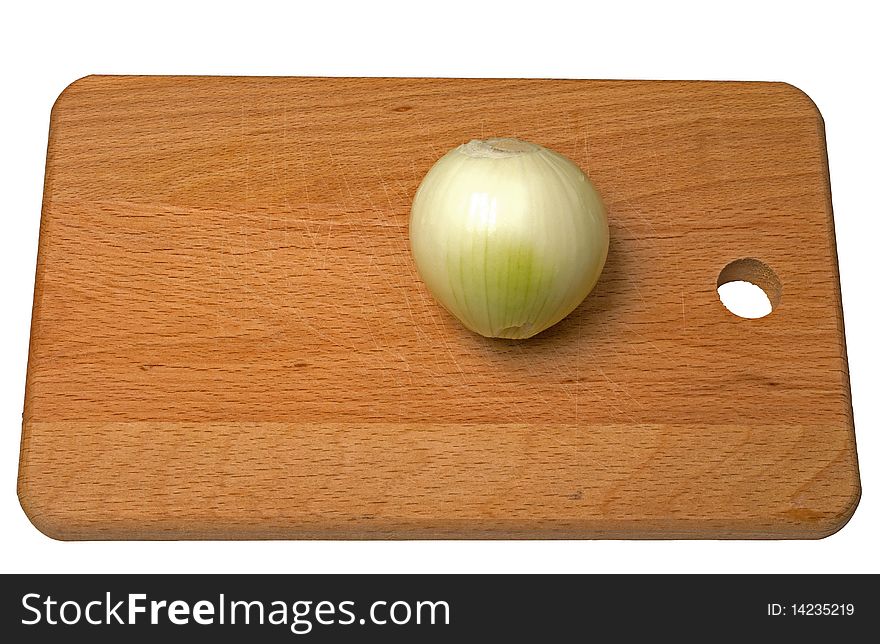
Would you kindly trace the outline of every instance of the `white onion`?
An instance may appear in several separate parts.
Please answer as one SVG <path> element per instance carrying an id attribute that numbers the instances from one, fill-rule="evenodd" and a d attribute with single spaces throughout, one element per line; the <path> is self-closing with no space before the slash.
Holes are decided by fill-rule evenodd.
<path id="1" fill-rule="evenodd" d="M 410 244 L 417 269 L 431 294 L 469 329 L 487 337 L 518 339 L 529 338 L 562 320 L 581 303 L 597 283 L 607 256 L 609 236 L 606 209 L 593 185 L 573 162 L 552 150 L 516 139 L 492 138 L 484 141 L 473 140 L 448 152 L 430 169 L 418 189 L 413 202 L 410 221 Z"/>

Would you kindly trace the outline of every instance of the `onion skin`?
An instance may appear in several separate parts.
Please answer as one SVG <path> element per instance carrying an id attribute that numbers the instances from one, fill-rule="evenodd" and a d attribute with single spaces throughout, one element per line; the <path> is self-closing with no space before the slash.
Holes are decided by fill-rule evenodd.
<path id="1" fill-rule="evenodd" d="M 435 299 L 469 329 L 486 337 L 524 339 L 535 335 L 560 321 L 575 309 L 596 285 L 607 257 L 609 236 L 606 210 L 596 189 L 574 162 L 549 149 L 514 139 L 495 138 L 484 141 L 473 141 L 453 149 L 436 162 L 424 178 L 414 198 L 410 220 L 410 245 L 418 273 Z"/>

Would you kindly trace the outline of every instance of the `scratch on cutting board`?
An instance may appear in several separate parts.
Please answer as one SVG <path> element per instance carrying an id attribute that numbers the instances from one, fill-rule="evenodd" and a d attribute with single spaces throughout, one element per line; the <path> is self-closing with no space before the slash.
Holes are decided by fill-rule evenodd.
<path id="1" fill-rule="evenodd" d="M 439 154 L 431 136 L 419 118 L 416 109 L 409 113 L 411 113 L 420 131 L 426 138 L 431 148 L 434 160 L 439 159 Z"/>
<path id="2" fill-rule="evenodd" d="M 279 312 L 285 315 L 290 315 L 316 337 L 332 345 L 350 352 L 350 359 L 360 359 L 357 347 L 353 344 L 342 343 L 334 337 L 330 336 L 299 311 L 298 307 L 280 307 L 274 304 L 273 298 L 264 298 L 273 308 L 273 312 Z M 297 165 L 300 171 L 300 183 L 305 193 L 305 207 L 309 217 L 295 220 L 302 223 L 301 230 L 305 231 L 310 241 L 314 258 L 313 264 L 317 262 L 320 250 L 315 233 L 311 229 L 311 221 L 313 214 L 311 199 L 307 183 L 307 173 L 301 153 Z M 285 193 L 284 200 L 289 212 L 294 211 L 288 197 Z M 298 277 L 305 276 L 305 265 L 310 262 L 303 262 L 303 268 Z M 264 278 L 262 283 L 269 290 L 268 280 Z M 250 293 L 254 294 L 247 284 L 242 284 Z M 305 241 L 305 236 L 301 236 L 301 240 Z"/>
<path id="3" fill-rule="evenodd" d="M 455 366 L 461 377 L 461 385 L 467 385 L 464 371 L 458 362 L 446 338 L 446 331 L 442 324 L 440 323 L 433 307 L 430 303 L 427 309 L 436 329 L 440 341 L 443 345 L 452 362 Z"/>
<path id="4" fill-rule="evenodd" d="M 444 326 L 440 322 L 434 310 L 436 303 L 432 301 L 425 292 L 426 289 L 418 289 L 423 302 L 427 304 L 426 308 L 437 331 L 439 338 L 456 369 L 459 373 L 461 380 L 461 384 L 465 386 L 469 385 L 469 380 L 466 376 L 451 347 L 447 340 Z M 413 283 L 418 279 L 412 267 L 411 262 L 407 261 L 406 264 Z M 420 180 L 417 174 L 414 161 L 410 165 L 414 180 Z M 401 236 L 403 243 L 403 251 L 408 252 L 405 236 Z M 414 114 L 420 129 L 427 134 L 425 128 Z M 406 297 L 408 309 L 412 316 L 412 308 L 408 296 Z M 436 148 L 429 139 L 430 145 L 436 157 Z M 397 227 L 401 228 L 404 226 L 400 225 Z"/>
<path id="5" fill-rule="evenodd" d="M 584 132 L 583 139 L 584 141 L 582 149 L 582 152 L 584 160 L 584 165 L 583 170 L 589 173 L 591 166 L 590 160 L 591 156 L 589 151 L 588 136 L 586 132 Z"/>
<path id="6" fill-rule="evenodd" d="M 245 103 L 243 101 L 241 107 L 240 130 L 242 147 L 244 152 L 243 157 L 244 180 L 245 204 L 249 204 L 250 190 L 249 180 L 250 170 L 250 152 L 247 143 L 247 115 Z"/>
<path id="7" fill-rule="evenodd" d="M 640 288 L 637 280 L 631 280 L 630 282 L 635 290 L 637 295 L 643 304 L 644 310 L 648 309 L 647 301 L 646 301 L 642 292 Z"/>
<path id="8" fill-rule="evenodd" d="M 595 368 L 606 380 L 616 392 L 622 393 L 630 399 L 640 405 L 638 406 L 645 407 L 629 394 L 625 387 L 622 387 L 608 376 L 606 372 L 600 367 L 596 366 Z M 633 424 L 639 424 L 636 418 L 618 406 L 608 403 L 612 407 L 620 414 L 627 417 Z"/>
<path id="9" fill-rule="evenodd" d="M 628 398 L 639 407 L 645 408 L 644 404 L 636 398 L 631 395 L 629 388 L 616 382 L 609 377 L 604 370 L 599 367 L 597 367 L 602 376 L 606 379 L 617 392 L 621 393 Z"/>
<path id="10" fill-rule="evenodd" d="M 380 183 L 382 189 L 385 196 L 386 201 L 388 205 L 389 213 L 393 213 L 395 207 L 388 190 L 388 183 L 382 173 L 381 169 L 376 164 L 372 164 L 373 170 Z"/>
<path id="11" fill-rule="evenodd" d="M 406 266 L 411 278 L 415 279 L 412 269 L 407 260 L 408 246 L 407 241 L 408 226 L 403 219 L 398 219 L 396 226 L 398 233 L 397 237 L 400 241 L 399 252 L 394 259 L 402 259 L 403 265 Z M 424 340 L 427 336 L 419 324 L 416 323 L 413 306 L 407 293 L 407 288 L 401 288 L 401 292 L 406 304 L 407 312 L 418 335 Z M 395 208 L 395 204 L 390 195 L 387 182 L 383 176 L 380 168 L 374 165 L 373 169 L 381 184 L 386 200 L 389 213 L 393 215 Z M 388 288 L 393 288 L 389 281 Z"/>
<path id="12" fill-rule="evenodd" d="M 531 386 L 532 393 L 544 404 L 546 408 L 551 409 L 558 413 L 558 407 L 553 405 L 551 401 L 541 393 L 536 384 L 545 381 L 544 375 L 532 368 L 532 361 L 526 353 L 526 346 L 521 342 L 517 342 L 514 346 L 518 356 L 524 357 L 519 361 L 529 375 L 528 381 Z M 563 391 L 572 399 L 571 394 L 567 387 L 563 387 Z M 555 348 L 556 355 L 560 355 Z"/>
<path id="13" fill-rule="evenodd" d="M 408 359 L 401 351 L 395 350 L 384 341 L 385 325 L 366 324 L 367 331 L 376 351 L 394 356 L 404 365 L 411 384 L 412 380 L 411 370 Z M 331 151 L 328 150 L 333 164 L 339 171 L 347 190 L 349 202 L 348 207 L 351 212 L 356 212 L 361 204 L 356 203 L 353 191 L 344 168 L 337 162 Z M 368 241 L 362 231 L 362 224 L 371 222 L 364 222 L 353 219 L 353 230 L 362 247 L 368 247 Z M 365 196 L 371 211 L 378 218 L 377 225 L 381 225 L 382 213 L 370 196 L 369 190 L 358 191 Z M 388 277 L 388 271 L 380 269 L 377 274 L 390 291 L 394 289 Z M 363 271 L 364 276 L 375 274 L 369 269 L 375 264 L 377 259 L 375 253 L 370 253 L 367 269 Z M 392 370 L 391 374 L 396 386 L 400 389 L 401 383 L 398 370 Z M 376 317 L 381 316 L 381 312 L 374 297 L 370 299 Z M 392 204 L 384 180 L 379 172 L 377 176 L 382 183 L 386 198 Z M 329 251 L 333 222 L 331 222 L 327 234 L 327 246 Z M 360 289 L 362 294 L 361 305 L 365 302 L 369 289 Z M 383 336 L 383 342 L 379 341 L 376 332 L 377 327 Z M 400 229 L 399 225 L 393 227 Z"/>
<path id="14" fill-rule="evenodd" d="M 632 324 L 622 321 L 618 321 L 618 324 L 626 326 L 628 332 L 640 337 L 640 341 L 656 350 L 658 353 L 671 360 L 674 357 L 654 342 L 650 340 L 642 333 L 635 328 Z"/>
<path id="15" fill-rule="evenodd" d="M 641 146 L 650 155 L 652 167 L 663 176 L 660 185 L 667 186 L 675 185 L 667 164 L 662 162 L 657 152 L 661 147 L 660 132 L 652 129 L 648 131 L 652 137 L 647 145 Z M 676 226 L 671 215 L 667 213 L 665 230 L 669 235 L 665 238 L 671 240 L 677 247 L 681 242 L 681 236 L 676 234 Z M 682 331 L 687 331 L 686 308 L 684 286 L 683 284 L 680 293 L 682 309 Z M 682 254 L 678 252 L 671 253 L 675 263 L 676 273 L 680 276 L 686 274 L 682 269 Z M 666 212 L 661 208 L 659 212 Z"/>
<path id="16" fill-rule="evenodd" d="M 682 330 L 685 331 L 687 330 L 686 312 L 685 297 L 683 287 L 680 293 L 681 298 L 682 316 Z"/>

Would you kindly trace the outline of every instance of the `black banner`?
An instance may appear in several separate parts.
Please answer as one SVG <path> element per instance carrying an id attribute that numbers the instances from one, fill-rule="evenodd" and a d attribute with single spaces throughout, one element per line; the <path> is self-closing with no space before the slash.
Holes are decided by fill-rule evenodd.
<path id="1" fill-rule="evenodd" d="M 87 638 L 91 642 L 115 642 L 134 634 L 162 638 L 163 642 L 194 642 L 216 637 L 253 638 L 258 642 L 331 641 L 436 642 L 475 637 L 508 638 L 512 641 L 547 641 L 547 636 L 586 639 L 607 634 L 626 639 L 651 633 L 657 636 L 714 638 L 720 635 L 822 635 L 844 637 L 866 632 L 865 627 L 877 623 L 874 576 L 814 575 L 769 576 L 667 575 L 509 575 L 487 576 L 447 575 L 341 575 L 337 576 L 239 575 L 36 575 L 4 577 L 2 596 L 2 633 L 17 635 L 12 641 L 60 641 L 64 638 Z"/>

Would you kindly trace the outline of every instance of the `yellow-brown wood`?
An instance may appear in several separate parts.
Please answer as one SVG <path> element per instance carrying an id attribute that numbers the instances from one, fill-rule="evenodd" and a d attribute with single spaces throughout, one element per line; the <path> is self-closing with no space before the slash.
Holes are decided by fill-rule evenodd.
<path id="1" fill-rule="evenodd" d="M 52 110 L 23 425 L 19 496 L 30 519 L 45 533 L 61 539 L 550 537 L 810 538 L 828 535 L 845 524 L 858 503 L 859 488 L 822 118 L 807 96 L 787 84 L 755 83 L 417 79 L 86 77 L 67 88 Z M 590 175 L 609 207 L 612 246 L 596 291 L 565 321 L 527 342 L 489 340 L 468 332 L 432 300 L 415 273 L 407 242 L 408 207 L 421 178 L 442 152 L 467 140 L 491 135 L 520 137 L 552 148 L 576 161 Z M 771 268 L 781 290 L 772 315 L 755 321 L 737 318 L 721 305 L 715 287 L 726 264 L 751 257 Z"/>

